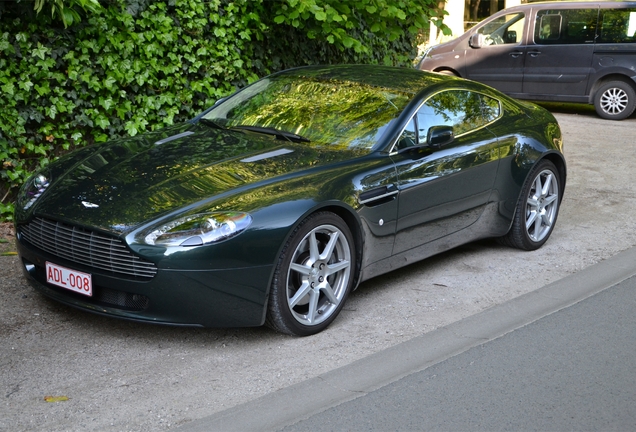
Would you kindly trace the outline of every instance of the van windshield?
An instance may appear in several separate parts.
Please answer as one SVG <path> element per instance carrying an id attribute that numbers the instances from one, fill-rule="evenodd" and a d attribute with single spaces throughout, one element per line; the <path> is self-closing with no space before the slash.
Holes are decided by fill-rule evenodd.
<path id="1" fill-rule="evenodd" d="M 503 15 L 484 25 L 483 27 L 479 28 L 477 32 L 484 35 L 484 45 L 515 44 L 520 43 L 523 33 L 525 19 L 525 15 L 522 13 L 515 13 Z"/>

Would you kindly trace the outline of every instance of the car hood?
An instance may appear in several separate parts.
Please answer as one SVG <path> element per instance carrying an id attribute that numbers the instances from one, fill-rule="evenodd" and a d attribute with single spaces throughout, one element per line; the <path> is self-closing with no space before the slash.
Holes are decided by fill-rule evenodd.
<path id="1" fill-rule="evenodd" d="M 202 125 L 183 124 L 139 137 L 115 141 L 76 152 L 51 165 L 49 171 L 52 183 L 31 209 L 35 214 L 102 229 L 120 234 L 129 232 L 139 225 L 178 209 L 234 191 L 238 192 L 298 174 L 305 170 L 312 169 L 360 156 L 360 152 L 328 146 L 319 146 L 312 143 L 294 143 L 259 134 L 237 131 L 216 130 Z"/>

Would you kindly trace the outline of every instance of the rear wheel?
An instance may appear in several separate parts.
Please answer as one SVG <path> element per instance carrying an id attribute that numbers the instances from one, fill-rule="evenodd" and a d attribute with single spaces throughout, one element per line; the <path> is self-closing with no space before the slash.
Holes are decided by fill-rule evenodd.
<path id="1" fill-rule="evenodd" d="M 345 222 L 335 214 L 327 212 L 321 212 L 309 216 L 298 226 L 286 244 L 279 259 L 270 291 L 266 324 L 272 328 L 283 333 L 300 336 L 312 335 L 325 329 L 336 317 L 342 308 L 352 286 L 354 267 L 355 247 L 351 233 Z"/>
<path id="2" fill-rule="evenodd" d="M 621 120 L 630 116 L 634 111 L 636 107 L 636 92 L 633 86 L 626 82 L 617 80 L 608 82 L 602 85 L 597 91 L 594 99 L 594 103 L 597 114 L 602 118 L 614 120 Z"/>
<path id="3" fill-rule="evenodd" d="M 516 209 L 512 227 L 506 236 L 501 239 L 504 244 L 524 250 L 535 250 L 542 246 L 548 239 L 552 232 L 557 219 L 561 199 L 560 192 L 560 181 L 558 171 L 553 163 L 547 160 L 542 160 L 533 168 L 524 185 Z"/>

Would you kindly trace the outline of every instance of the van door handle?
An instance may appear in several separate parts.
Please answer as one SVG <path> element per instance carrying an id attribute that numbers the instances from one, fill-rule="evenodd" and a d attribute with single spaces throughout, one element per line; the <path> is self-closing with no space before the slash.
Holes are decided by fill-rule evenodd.
<path id="1" fill-rule="evenodd" d="M 535 50 L 531 51 L 529 51 L 529 55 L 534 58 L 540 55 L 541 53 L 541 51 Z"/>
<path id="2" fill-rule="evenodd" d="M 523 55 L 523 51 L 512 51 L 514 52 L 510 52 L 509 55 L 514 58 L 518 58 L 519 56 Z"/>

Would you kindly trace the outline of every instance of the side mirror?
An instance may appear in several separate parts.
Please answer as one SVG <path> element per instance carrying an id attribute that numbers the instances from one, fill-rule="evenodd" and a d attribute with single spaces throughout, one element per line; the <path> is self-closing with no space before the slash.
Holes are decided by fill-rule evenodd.
<path id="1" fill-rule="evenodd" d="M 454 134 L 452 126 L 434 126 L 429 129 L 427 135 L 427 143 L 431 148 L 435 149 L 439 149 L 444 146 L 451 143 L 454 139 Z"/>
<path id="2" fill-rule="evenodd" d="M 474 33 L 469 39 L 469 46 L 476 49 L 480 48 L 485 45 L 484 44 L 484 40 L 485 38 L 483 34 L 479 33 Z"/>
<path id="3" fill-rule="evenodd" d="M 506 43 L 516 43 L 517 41 L 517 32 L 513 30 L 508 30 L 506 33 Z"/>

